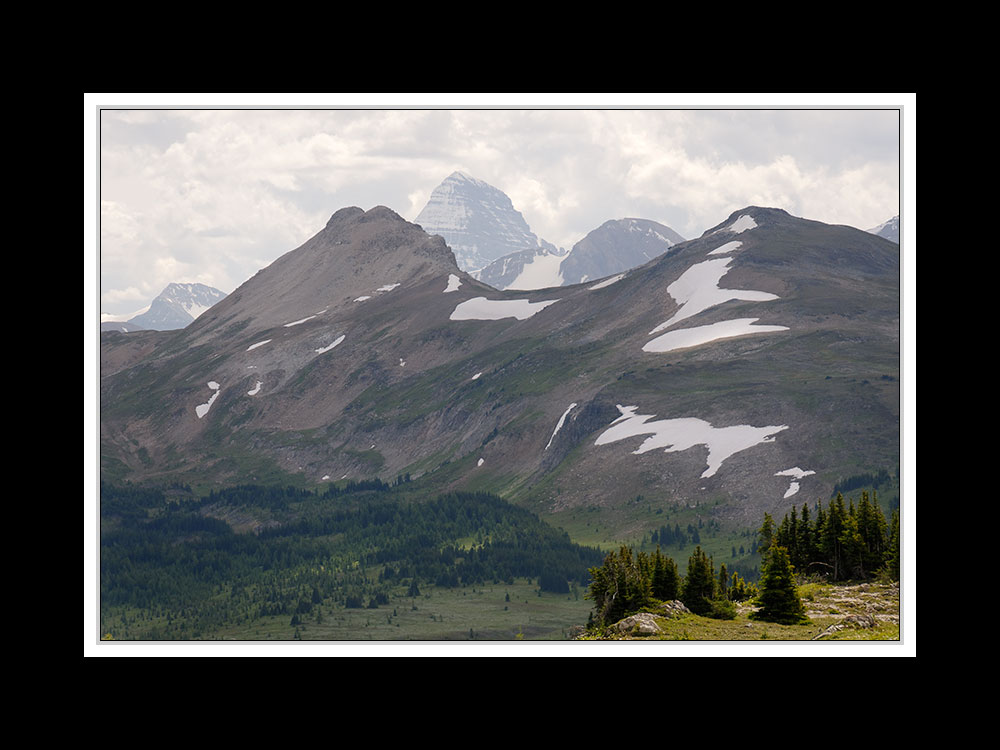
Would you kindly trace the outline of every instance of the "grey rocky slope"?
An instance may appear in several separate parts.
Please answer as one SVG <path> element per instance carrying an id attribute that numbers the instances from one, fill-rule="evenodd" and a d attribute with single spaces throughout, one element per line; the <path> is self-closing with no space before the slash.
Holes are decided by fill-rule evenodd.
<path id="1" fill-rule="evenodd" d="M 444 240 L 382 208 L 339 210 L 316 236 L 268 266 L 182 331 L 101 334 L 101 475 L 113 480 L 241 483 L 285 480 L 292 474 L 309 483 L 409 474 L 438 488 L 487 490 L 555 516 L 594 507 L 622 534 L 663 522 L 653 508 L 697 508 L 722 522 L 758 522 L 763 508 L 777 517 L 793 504 L 822 499 L 843 477 L 899 465 L 899 246 L 859 230 L 795 218 L 777 209 L 747 207 L 695 240 L 683 242 L 612 283 L 575 285 L 537 292 L 496 291 L 460 270 Z"/>
<path id="2" fill-rule="evenodd" d="M 456 171 L 435 188 L 428 202 L 414 221 L 429 233 L 443 236 L 454 253 L 458 266 L 465 271 L 476 273 L 497 259 L 515 252 L 540 248 L 558 252 L 555 246 L 538 238 L 531 230 L 521 213 L 515 209 L 509 197 L 500 190 L 483 181 Z"/>
<path id="3" fill-rule="evenodd" d="M 147 330 L 172 330 L 184 328 L 210 307 L 226 297 L 225 293 L 212 287 L 198 283 L 171 283 L 152 301 L 147 311 L 131 318 L 126 322 Z"/>
<path id="4" fill-rule="evenodd" d="M 642 265 L 666 253 L 673 245 L 684 241 L 683 237 L 667 226 L 648 219 L 626 218 L 606 222 L 575 244 L 560 267 L 563 283 L 569 285 L 604 278 Z"/>

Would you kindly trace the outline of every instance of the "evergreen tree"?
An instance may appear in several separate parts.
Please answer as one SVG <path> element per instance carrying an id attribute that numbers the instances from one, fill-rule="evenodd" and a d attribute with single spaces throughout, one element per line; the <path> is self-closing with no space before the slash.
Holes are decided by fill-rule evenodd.
<path id="1" fill-rule="evenodd" d="M 775 530 L 773 519 L 769 514 L 765 512 L 762 525 L 758 531 L 758 551 L 762 558 L 766 557 L 767 551 L 774 542 Z"/>
<path id="2" fill-rule="evenodd" d="M 900 580 L 900 517 L 898 509 L 893 511 L 889 527 L 888 538 L 888 547 L 886 556 L 885 569 L 888 574 L 893 580 Z"/>
<path id="3" fill-rule="evenodd" d="M 800 520 L 798 526 L 798 537 L 797 541 L 798 561 L 793 561 L 799 570 L 807 570 L 810 563 L 817 561 L 818 557 L 818 551 L 815 540 L 815 531 L 812 525 L 808 505 L 804 504 L 802 508 Z"/>
<path id="4" fill-rule="evenodd" d="M 697 614 L 705 614 L 711 611 L 711 604 L 715 597 L 716 582 L 714 569 L 707 555 L 706 555 L 698 545 L 689 559 L 687 575 L 684 579 L 681 592 L 681 601 L 693 612 Z"/>
<path id="5" fill-rule="evenodd" d="M 767 556 L 760 584 L 760 592 L 757 599 L 761 609 L 750 615 L 751 619 L 782 624 L 797 624 L 808 621 L 795 585 L 792 565 L 787 550 L 783 547 L 774 546 Z"/>
<path id="6" fill-rule="evenodd" d="M 606 556 L 602 566 L 590 569 L 591 583 L 586 597 L 594 600 L 595 618 L 601 625 L 610 625 L 620 620 L 632 612 L 638 611 L 648 604 L 651 596 L 651 580 L 641 572 L 638 560 L 634 559 L 632 549 L 623 545 L 617 554 L 613 551 Z"/>
<path id="7" fill-rule="evenodd" d="M 654 558 L 653 575 L 651 584 L 652 596 L 663 601 L 677 600 L 679 594 L 680 581 L 676 563 L 671 557 L 662 555 L 658 546 Z"/>

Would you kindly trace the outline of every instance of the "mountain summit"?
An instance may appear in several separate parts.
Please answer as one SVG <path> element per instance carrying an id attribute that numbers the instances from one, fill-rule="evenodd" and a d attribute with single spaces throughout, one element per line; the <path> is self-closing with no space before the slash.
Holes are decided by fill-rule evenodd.
<path id="1" fill-rule="evenodd" d="M 173 330 L 185 327 L 215 304 L 226 297 L 225 293 L 212 287 L 198 283 L 171 283 L 153 300 L 147 310 L 131 318 L 127 322 L 142 329 L 155 330 Z"/>
<path id="2" fill-rule="evenodd" d="M 495 260 L 509 254 L 530 249 L 543 248 L 549 251 L 558 252 L 555 246 L 538 238 L 531 230 L 521 213 L 515 209 L 509 197 L 500 190 L 483 181 L 456 171 L 435 188 L 428 202 L 414 221 L 429 233 L 442 236 L 453 251 L 459 267 L 474 274 Z"/>
<path id="3" fill-rule="evenodd" d="M 654 221 L 635 218 L 627 218 L 606 222 L 575 244 L 560 268 L 564 284 L 572 284 L 599 279 L 637 267 L 667 252 L 673 245 L 685 241 L 683 237 L 669 227 Z"/>

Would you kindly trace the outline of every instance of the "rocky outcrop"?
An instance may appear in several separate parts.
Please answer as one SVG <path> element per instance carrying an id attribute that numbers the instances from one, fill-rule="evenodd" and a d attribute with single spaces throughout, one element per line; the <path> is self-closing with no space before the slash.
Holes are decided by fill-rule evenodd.
<path id="1" fill-rule="evenodd" d="M 649 613 L 642 612 L 628 617 L 611 626 L 610 630 L 615 634 L 619 636 L 633 636 L 646 637 L 658 635 L 662 633 L 662 629 L 657 622 L 657 618 L 653 615 Z"/>
<path id="2" fill-rule="evenodd" d="M 847 616 L 837 624 L 830 626 L 812 639 L 819 640 L 843 630 L 851 629 L 856 630 L 871 629 L 878 626 L 878 622 L 874 616 L 866 614 L 853 614 Z"/>

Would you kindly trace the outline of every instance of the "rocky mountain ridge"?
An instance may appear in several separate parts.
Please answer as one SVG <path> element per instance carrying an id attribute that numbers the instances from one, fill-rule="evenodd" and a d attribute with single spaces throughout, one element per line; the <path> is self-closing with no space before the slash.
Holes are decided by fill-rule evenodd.
<path id="1" fill-rule="evenodd" d="M 309 484 L 407 473 L 444 489 L 484 489 L 554 516 L 590 506 L 610 512 L 623 532 L 643 521 L 624 511 L 635 496 L 652 497 L 660 508 L 699 505 L 730 522 L 800 501 L 788 493 L 794 481 L 810 499 L 824 496 L 840 477 L 899 462 L 899 247 L 862 231 L 798 219 L 778 209 L 746 207 L 703 234 L 621 276 L 542 291 L 497 291 L 461 270 L 445 241 L 383 207 L 340 209 L 316 236 L 264 269 L 182 331 L 102 335 L 101 442 L 102 476 L 140 481 L 245 482 L 299 476 Z"/>

